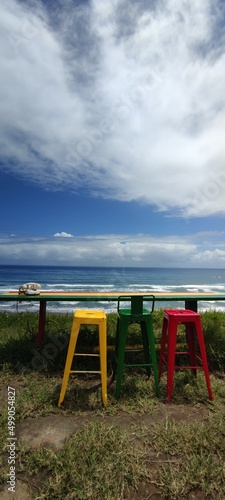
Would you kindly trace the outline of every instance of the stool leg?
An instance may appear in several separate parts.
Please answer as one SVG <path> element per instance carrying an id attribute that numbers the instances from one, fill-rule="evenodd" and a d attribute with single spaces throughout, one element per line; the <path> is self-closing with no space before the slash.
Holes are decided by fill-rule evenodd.
<path id="1" fill-rule="evenodd" d="M 162 334 L 160 351 L 159 364 L 159 368 L 158 377 L 160 381 L 164 362 L 163 357 L 164 359 L 166 341 L 167 342 L 168 342 L 167 338 L 168 324 L 167 318 L 164 317 L 163 319 Z"/>
<path id="2" fill-rule="evenodd" d="M 153 330 L 152 321 L 152 319 L 148 320 L 147 319 L 146 325 L 149 347 L 151 354 L 151 359 L 153 371 L 154 376 L 156 393 L 159 398 L 160 396 L 160 392 L 158 374 L 157 360 L 156 356 L 155 343 L 155 338 Z"/>
<path id="3" fill-rule="evenodd" d="M 114 359 L 113 368 L 113 372 L 111 380 L 111 383 L 115 380 L 116 376 L 117 367 L 118 355 L 119 336 L 119 317 L 117 320 L 116 336 L 115 341 Z"/>
<path id="4" fill-rule="evenodd" d="M 107 360 L 106 329 L 106 321 L 104 320 L 99 323 L 99 336 L 100 358 L 100 368 L 101 372 L 102 394 L 102 401 L 104 406 L 106 406 L 107 402 Z"/>
<path id="5" fill-rule="evenodd" d="M 196 365 L 196 357 L 195 338 L 196 329 L 194 323 L 186 323 L 186 338 L 189 350 L 190 363 L 192 367 L 195 367 Z M 192 372 L 196 377 L 197 372 L 196 368 L 191 368 Z"/>
<path id="6" fill-rule="evenodd" d="M 167 370 L 167 398 L 168 402 L 170 402 L 172 395 L 174 379 L 174 373 L 175 359 L 176 347 L 177 327 L 177 323 L 172 318 L 168 320 L 168 349 Z"/>
<path id="7" fill-rule="evenodd" d="M 73 321 L 70 339 L 68 348 L 66 361 L 62 383 L 61 390 L 58 402 L 58 406 L 59 408 L 64 399 L 67 387 L 73 359 L 77 341 L 78 336 L 80 327 L 80 322 L 79 320 L 74 318 Z"/>
<path id="8" fill-rule="evenodd" d="M 124 368 L 124 363 L 125 349 L 127 336 L 128 326 L 126 319 L 121 318 L 117 321 L 119 321 L 118 328 L 118 347 L 117 360 L 116 381 L 116 389 L 115 396 L 117 400 L 119 399 L 121 391 L 121 387 Z"/>
<path id="9" fill-rule="evenodd" d="M 144 354 L 144 360 L 147 365 L 146 368 L 147 373 L 148 377 L 150 377 L 151 371 L 150 367 L 151 361 L 150 351 L 149 336 L 150 336 L 148 331 L 146 321 L 141 321 L 140 324 L 141 329 L 142 339 Z"/>
<path id="10" fill-rule="evenodd" d="M 200 349 L 202 362 L 204 370 L 205 378 L 209 396 L 209 400 L 213 400 L 213 398 L 209 375 L 207 358 L 205 346 L 204 337 L 200 318 L 199 317 L 196 321 L 196 330 Z"/>

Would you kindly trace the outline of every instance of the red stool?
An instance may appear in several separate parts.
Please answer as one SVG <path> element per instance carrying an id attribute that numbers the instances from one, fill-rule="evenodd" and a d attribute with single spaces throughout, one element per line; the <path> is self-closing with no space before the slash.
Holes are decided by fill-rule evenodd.
<path id="1" fill-rule="evenodd" d="M 213 399 L 209 375 L 207 359 L 203 333 L 201 323 L 200 314 L 193 311 L 184 309 L 185 310 L 165 310 L 163 320 L 162 335 L 159 364 L 159 380 L 162 373 L 163 364 L 167 365 L 167 400 L 170 402 L 172 395 L 174 376 L 174 369 L 191 369 L 194 375 L 196 375 L 196 370 L 199 369 L 204 370 L 205 378 L 210 400 Z M 182 352 L 176 351 L 176 345 L 178 325 L 185 324 L 186 330 L 186 336 L 188 348 L 188 351 Z M 175 366 L 175 356 L 179 354 L 189 355 L 190 361 L 190 365 L 186 366 Z M 195 345 L 195 333 L 196 333 L 200 350 L 201 357 L 196 354 Z M 167 351 L 164 349 L 167 344 Z M 197 361 L 201 363 L 197 365 Z"/>

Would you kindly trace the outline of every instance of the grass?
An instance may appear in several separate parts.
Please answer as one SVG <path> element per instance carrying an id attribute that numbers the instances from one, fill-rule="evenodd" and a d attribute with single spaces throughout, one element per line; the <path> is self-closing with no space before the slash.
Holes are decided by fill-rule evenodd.
<path id="1" fill-rule="evenodd" d="M 5 487 L 8 473 L 7 448 L 7 386 L 16 387 L 16 428 L 28 418 L 41 419 L 51 416 L 58 418 L 72 416 L 78 422 L 85 422 L 64 443 L 62 448 L 41 447 L 34 449 L 18 441 L 16 450 L 17 456 L 16 472 L 18 480 L 30 486 L 32 499 L 82 499 L 110 500 L 151 498 L 154 494 L 163 499 L 181 499 L 194 498 L 225 499 L 225 373 L 225 315 L 217 312 L 201 314 L 209 363 L 214 401 L 209 401 L 203 373 L 199 372 L 196 378 L 188 371 L 176 372 L 173 399 L 171 405 L 165 404 L 166 388 L 166 376 L 161 377 L 161 399 L 155 397 L 152 377 L 148 380 L 143 370 L 129 370 L 124 375 L 121 398 L 117 402 L 114 397 L 115 385 L 109 383 L 107 408 L 103 409 L 101 403 L 101 389 L 98 377 L 83 376 L 71 377 L 63 406 L 59 410 L 57 406 L 72 320 L 72 315 L 48 315 L 45 341 L 39 353 L 36 345 L 37 337 L 38 315 L 29 313 L 11 314 L 0 314 L 0 376 L 1 426 L 0 445 L 1 453 L 0 484 Z M 94 350 L 97 340 L 95 328 L 83 328 L 82 340 Z M 108 315 L 108 346 L 114 346 L 116 323 L 116 314 Z M 156 345 L 160 342 L 162 311 L 155 311 L 153 317 Z M 132 325 L 128 341 L 136 345 L 140 342 L 138 328 Z M 113 348 L 108 350 L 108 374 L 110 379 L 113 360 Z"/>
<path id="2" fill-rule="evenodd" d="M 225 419 L 222 413 L 215 416 L 211 414 L 205 422 L 196 422 L 186 423 L 185 427 L 182 423 L 168 422 L 159 435 L 156 429 L 157 442 L 157 446 L 161 453 L 168 456 L 168 463 L 163 466 L 159 472 L 158 479 L 165 495 L 167 495 L 171 498 L 180 498 L 197 489 L 203 491 L 207 498 L 225 498 L 225 492 L 224 474 L 225 470 Z"/>
<path id="3" fill-rule="evenodd" d="M 145 472 L 146 467 L 143 464 L 141 453 L 137 453 L 135 449 L 131 446 L 129 433 L 114 426 L 107 425 L 102 423 L 91 423 L 65 443 L 64 448 L 57 453 L 49 450 L 44 453 L 40 450 L 32 454 L 27 451 L 23 461 L 23 467 L 24 471 L 31 470 L 32 474 L 44 468 L 47 473 L 48 478 L 38 498 L 43 499 L 47 499 L 52 498 L 61 500 L 61 498 L 79 500 L 92 498 L 101 499 L 113 499 L 120 498 L 124 491 L 126 485 L 136 486 L 140 478 Z"/>

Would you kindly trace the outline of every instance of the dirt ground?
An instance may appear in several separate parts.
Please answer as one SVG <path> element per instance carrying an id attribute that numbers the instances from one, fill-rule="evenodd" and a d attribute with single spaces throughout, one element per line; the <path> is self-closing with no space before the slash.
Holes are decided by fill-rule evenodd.
<path id="1" fill-rule="evenodd" d="M 17 442 L 34 449 L 43 447 L 55 450 L 59 450 L 64 445 L 64 441 L 83 428 L 87 423 L 96 421 L 102 418 L 106 424 L 112 425 L 117 425 L 125 429 L 138 424 L 149 427 L 156 422 L 172 419 L 176 422 L 184 421 L 201 421 L 207 414 L 207 409 L 171 404 L 160 403 L 157 410 L 154 414 L 129 414 L 125 412 L 121 412 L 115 415 L 107 415 L 103 416 L 89 415 L 84 416 L 76 415 L 56 415 L 54 414 L 37 418 L 28 417 L 17 425 Z M 32 481 L 18 474 L 16 490 L 16 494 L 8 493 L 6 486 L 0 493 L 1 500 L 32 500 L 37 492 L 37 485 Z M 166 499 L 159 492 L 155 486 L 141 481 L 138 492 L 127 490 L 123 500 L 147 500 Z M 151 455 L 151 470 L 154 474 L 163 460 L 162 454 L 160 457 Z M 191 492 L 186 500 L 202 500 L 205 498 L 201 492 Z"/>

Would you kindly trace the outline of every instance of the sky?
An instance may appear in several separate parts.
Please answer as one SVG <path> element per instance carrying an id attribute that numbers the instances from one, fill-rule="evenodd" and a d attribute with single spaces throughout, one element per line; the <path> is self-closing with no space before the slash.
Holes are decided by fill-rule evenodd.
<path id="1" fill-rule="evenodd" d="M 0 0 L 0 207 L 1 211 L 0 234 L 0 264 L 115 266 L 225 268 L 225 91 L 225 1 L 197 0 L 191 2 L 184 0 Z"/>

